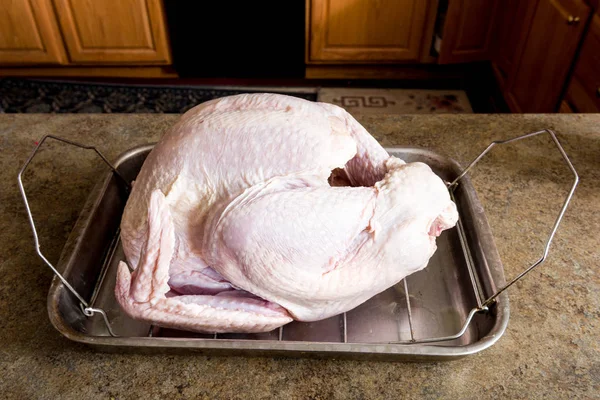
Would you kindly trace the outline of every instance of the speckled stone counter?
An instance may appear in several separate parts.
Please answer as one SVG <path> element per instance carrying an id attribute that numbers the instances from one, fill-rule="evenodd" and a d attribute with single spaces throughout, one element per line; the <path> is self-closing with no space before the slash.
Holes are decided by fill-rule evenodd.
<path id="1" fill-rule="evenodd" d="M 507 330 L 497 343 L 483 352 L 453 362 L 417 363 L 292 359 L 123 354 L 100 353 L 62 337 L 48 321 L 46 298 L 52 277 L 51 271 L 35 256 L 32 237 L 17 186 L 16 174 L 43 134 L 53 134 L 100 147 L 111 160 L 128 148 L 157 140 L 163 131 L 175 122 L 178 115 L 45 115 L 0 115 L 0 397 L 20 399 L 93 398 L 143 399 L 164 398 L 296 398 L 300 399 L 357 398 L 523 398 L 600 398 L 600 265 L 598 228 L 600 221 L 600 115 L 491 115 L 358 116 L 359 121 L 385 146 L 421 146 L 451 157 L 465 165 L 493 139 L 501 139 L 545 128 L 554 128 L 582 179 L 557 235 L 547 262 L 510 290 L 511 316 Z M 548 138 L 538 138 L 494 150 L 472 173 L 475 187 L 483 203 L 508 277 L 514 276 L 541 254 L 543 243 L 569 187 L 571 176 Z M 54 143 L 43 150 L 26 175 L 26 186 L 38 224 L 42 248 L 49 259 L 55 262 L 89 192 L 105 167 L 89 152 Z"/>

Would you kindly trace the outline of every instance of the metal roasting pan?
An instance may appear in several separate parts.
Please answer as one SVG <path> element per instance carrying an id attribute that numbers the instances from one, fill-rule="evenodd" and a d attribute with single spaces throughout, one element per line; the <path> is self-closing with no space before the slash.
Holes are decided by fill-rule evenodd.
<path id="1" fill-rule="evenodd" d="M 436 240 L 438 248 L 427 267 L 348 312 L 325 320 L 309 323 L 293 322 L 275 331 L 257 334 L 200 334 L 161 328 L 133 320 L 122 312 L 113 295 L 118 262 L 124 259 L 119 232 L 120 219 L 128 196 L 128 182 L 134 180 L 153 145 L 137 147 L 125 152 L 111 164 L 94 148 L 51 136 L 44 137 L 19 174 L 19 184 L 29 217 L 38 254 L 56 274 L 50 288 L 47 305 L 50 321 L 59 332 L 69 339 L 89 345 L 101 351 L 156 353 L 160 352 L 229 355 L 305 357 L 425 361 L 430 360 L 450 360 L 480 352 L 498 341 L 507 327 L 509 316 L 509 301 L 505 289 L 546 258 L 551 240 L 577 184 L 577 175 L 553 132 L 546 130 L 515 138 L 515 140 L 546 132 L 551 135 L 575 176 L 575 182 L 552 231 L 542 258 L 506 285 L 502 266 L 484 210 L 466 172 L 494 145 L 511 141 L 493 142 L 466 170 L 452 160 L 427 150 L 414 148 L 386 148 L 388 152 L 408 162 L 419 161 L 426 163 L 447 183 L 461 216 L 457 227 L 446 231 Z M 21 179 L 22 174 L 39 148 L 48 137 L 96 151 L 113 170 L 105 175 L 92 190 L 66 243 L 58 263 L 54 266 L 41 253 L 35 227 Z"/>

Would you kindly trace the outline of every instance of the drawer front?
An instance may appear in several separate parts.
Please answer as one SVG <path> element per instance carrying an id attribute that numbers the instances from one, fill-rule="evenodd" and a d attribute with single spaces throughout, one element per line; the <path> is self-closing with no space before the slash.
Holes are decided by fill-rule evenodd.
<path id="1" fill-rule="evenodd" d="M 600 112 L 600 16 L 595 15 L 593 19 L 589 30 L 584 42 L 572 79 L 567 91 L 567 100 L 576 112 L 588 112 L 595 113 Z"/>

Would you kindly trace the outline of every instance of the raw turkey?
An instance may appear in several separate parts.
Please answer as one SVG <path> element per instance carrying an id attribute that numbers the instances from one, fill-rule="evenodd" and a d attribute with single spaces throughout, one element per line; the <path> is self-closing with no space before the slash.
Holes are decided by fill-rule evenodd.
<path id="1" fill-rule="evenodd" d="M 133 186 L 121 223 L 125 261 L 119 264 L 115 293 L 123 310 L 132 318 L 165 327 L 202 332 L 268 332 L 293 320 L 310 321 L 324 319 L 352 309 L 427 265 L 436 248 L 436 237 L 456 223 L 458 214 L 444 183 L 425 163 L 407 163 L 389 155 L 351 115 L 338 106 L 282 95 L 261 93 L 236 95 L 206 102 L 186 112 L 162 137 L 149 154 Z"/>

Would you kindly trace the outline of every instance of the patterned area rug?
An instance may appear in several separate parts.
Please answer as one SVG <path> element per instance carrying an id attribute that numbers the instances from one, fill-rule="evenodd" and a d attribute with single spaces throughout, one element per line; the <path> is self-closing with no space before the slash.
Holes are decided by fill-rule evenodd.
<path id="1" fill-rule="evenodd" d="M 281 93 L 315 101 L 317 97 L 315 89 L 294 90 L 287 88 L 236 88 L 177 86 L 127 85 L 84 83 L 5 78 L 0 80 L 0 113 L 182 113 L 196 105 L 215 98 L 242 93 L 262 92 Z"/>
<path id="2" fill-rule="evenodd" d="M 322 88 L 318 94 L 318 101 L 332 103 L 345 108 L 348 112 L 365 113 L 369 114 L 374 113 L 411 114 L 434 113 L 474 113 L 465 91 L 459 90 L 431 90 L 409 89 L 386 89 Z"/>

